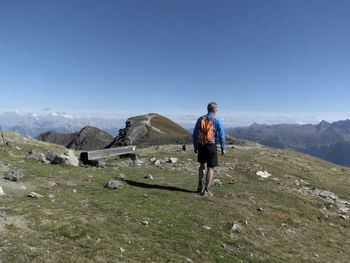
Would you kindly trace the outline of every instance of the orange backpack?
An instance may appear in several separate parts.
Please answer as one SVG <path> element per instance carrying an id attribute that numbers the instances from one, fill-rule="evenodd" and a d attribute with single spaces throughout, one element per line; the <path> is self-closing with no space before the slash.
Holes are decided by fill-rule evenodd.
<path id="1" fill-rule="evenodd" d="M 201 117 L 201 121 L 200 126 L 198 130 L 198 143 L 202 145 L 205 145 L 215 141 L 214 134 L 214 128 L 213 121 L 215 120 L 215 116 L 214 114 L 210 120 L 207 120 L 206 115 L 205 115 Z"/>

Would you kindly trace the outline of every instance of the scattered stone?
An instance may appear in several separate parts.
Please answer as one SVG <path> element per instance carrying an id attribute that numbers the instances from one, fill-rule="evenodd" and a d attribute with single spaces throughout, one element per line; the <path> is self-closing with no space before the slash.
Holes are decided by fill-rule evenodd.
<path id="1" fill-rule="evenodd" d="M 118 179 L 122 180 L 125 179 L 126 175 L 125 177 L 125 174 L 122 174 L 122 173 L 118 175 L 117 178 Z"/>
<path id="2" fill-rule="evenodd" d="M 262 212 L 263 210 L 260 206 L 257 210 L 257 211 Z"/>
<path id="3" fill-rule="evenodd" d="M 110 180 L 105 186 L 106 188 L 111 189 L 120 189 L 122 187 L 122 183 L 119 181 Z"/>
<path id="4" fill-rule="evenodd" d="M 66 165 L 79 166 L 79 160 L 76 155 L 75 155 L 73 150 L 69 150 L 64 154 L 66 157 L 65 163 Z"/>
<path id="5" fill-rule="evenodd" d="M 142 166 L 144 163 L 145 162 L 139 159 L 135 159 L 134 162 L 135 165 L 138 166 Z"/>
<path id="6" fill-rule="evenodd" d="M 183 152 L 184 151 L 187 151 L 187 145 L 184 144 L 182 147 Z"/>
<path id="7" fill-rule="evenodd" d="M 55 186 L 58 184 L 54 182 L 48 182 L 48 185 L 50 188 Z"/>
<path id="8" fill-rule="evenodd" d="M 3 190 L 2 186 L 0 186 L 0 196 L 5 195 L 4 191 Z"/>
<path id="9" fill-rule="evenodd" d="M 149 225 L 149 221 L 145 219 L 141 221 L 141 224 L 145 226 L 148 226 Z"/>
<path id="10" fill-rule="evenodd" d="M 349 216 L 345 215 L 340 215 L 340 219 L 341 218 L 345 220 L 349 220 Z"/>
<path id="11" fill-rule="evenodd" d="M 191 258 L 186 257 L 186 262 L 193 262 L 193 260 L 189 259 Z"/>
<path id="12" fill-rule="evenodd" d="M 156 145 L 155 150 L 162 150 L 164 148 L 161 146 L 157 146 Z"/>
<path id="13" fill-rule="evenodd" d="M 78 191 L 75 189 L 73 189 L 72 192 L 75 193 Z"/>
<path id="14" fill-rule="evenodd" d="M 15 149 L 19 151 L 22 149 L 18 146 L 16 146 Z"/>
<path id="15" fill-rule="evenodd" d="M 211 228 L 209 226 L 205 225 L 203 225 L 202 228 L 206 230 L 211 230 Z"/>
<path id="16" fill-rule="evenodd" d="M 154 157 L 150 159 L 150 162 L 154 163 L 157 159 Z"/>
<path id="17" fill-rule="evenodd" d="M 64 165 L 79 166 L 79 160 L 74 153 L 74 151 L 72 150 L 68 150 L 64 155 L 60 154 L 57 154 L 52 162 L 52 164 L 61 165 L 66 164 Z"/>
<path id="18" fill-rule="evenodd" d="M 5 176 L 4 175 L 4 179 L 14 182 L 18 181 L 18 179 L 24 176 L 23 171 L 21 170 L 16 170 L 18 171 L 13 171 Z"/>
<path id="19" fill-rule="evenodd" d="M 235 223 L 234 223 L 230 231 L 230 233 L 237 232 L 239 232 L 241 229 L 241 224 Z"/>
<path id="20" fill-rule="evenodd" d="M 43 197 L 43 196 L 39 194 L 34 192 L 30 192 L 27 196 L 33 198 L 37 198 L 38 199 Z"/>
<path id="21" fill-rule="evenodd" d="M 49 194 L 48 196 L 51 200 L 52 198 L 53 200 L 54 196 L 53 194 Z"/>
<path id="22" fill-rule="evenodd" d="M 48 161 L 52 162 L 55 158 L 57 155 L 58 154 L 50 151 L 48 152 L 47 152 L 45 156 Z"/>
<path id="23" fill-rule="evenodd" d="M 125 248 L 124 250 L 121 246 L 120 249 L 120 250 L 123 254 L 125 252 Z"/>
<path id="24" fill-rule="evenodd" d="M 178 158 L 172 157 L 170 157 L 168 161 L 168 162 L 173 164 L 177 162 L 178 160 Z"/>
<path id="25" fill-rule="evenodd" d="M 256 175 L 260 176 L 260 177 L 265 179 L 271 176 L 271 174 L 266 171 L 259 171 L 255 173 L 257 174 Z"/>
<path id="26" fill-rule="evenodd" d="M 147 174 L 149 175 L 143 177 L 146 179 L 153 180 L 154 179 L 152 175 L 151 174 Z"/>
<path id="27" fill-rule="evenodd" d="M 49 163 L 50 162 L 46 159 L 46 155 L 42 153 L 34 151 L 35 150 L 30 150 L 32 151 L 28 152 L 27 157 L 30 158 L 41 161 L 41 162 L 45 163 Z"/>
<path id="28" fill-rule="evenodd" d="M 279 155 L 275 153 L 271 153 L 271 155 L 270 156 L 274 158 L 278 158 L 279 156 Z"/>
<path id="29" fill-rule="evenodd" d="M 214 185 L 221 186 L 219 187 L 223 186 L 223 182 L 219 179 L 217 179 L 217 178 L 213 180 Z"/>
<path id="30" fill-rule="evenodd" d="M 161 161 L 160 160 L 156 160 L 153 164 L 156 166 L 160 166 L 161 165 Z"/>

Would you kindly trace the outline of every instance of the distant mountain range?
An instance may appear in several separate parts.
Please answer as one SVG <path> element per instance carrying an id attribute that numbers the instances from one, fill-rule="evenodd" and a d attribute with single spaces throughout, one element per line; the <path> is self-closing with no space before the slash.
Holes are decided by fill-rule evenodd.
<path id="1" fill-rule="evenodd" d="M 47 142 L 58 144 L 70 149 L 86 151 L 93 150 L 103 149 L 106 145 L 110 144 L 113 139 L 113 136 L 106 132 L 100 129 L 94 127 L 86 126 L 78 132 L 62 134 L 54 131 L 49 131 L 39 135 L 36 139 Z"/>
<path id="2" fill-rule="evenodd" d="M 8 112 L 0 113 L 0 124 L 4 130 L 16 131 L 23 135 L 27 135 L 35 137 L 42 133 L 49 131 L 53 131 L 61 133 L 70 133 L 77 132 L 86 126 L 91 126 L 99 128 L 106 131 L 114 136 L 123 125 L 124 120 L 120 119 L 107 119 L 92 117 L 83 117 L 75 116 L 60 112 L 50 112 L 46 114 L 39 115 L 34 113 L 21 113 L 14 111 Z"/>
<path id="3" fill-rule="evenodd" d="M 79 150 L 95 150 L 114 147 L 132 145 L 143 146 L 180 143 L 191 143 L 191 134 L 182 127 L 169 119 L 156 113 L 148 113 L 150 114 L 141 115 L 128 118 L 125 124 L 125 128 L 119 130 L 119 134 L 114 138 L 108 133 L 100 129 L 94 127 L 88 126 L 85 127 L 78 132 L 68 133 L 59 133 L 55 131 L 50 131 L 43 133 L 36 137 L 39 140 L 58 144 L 70 149 Z"/>
<path id="4" fill-rule="evenodd" d="M 316 125 L 308 124 L 304 125 L 288 124 L 267 125 L 261 124 L 252 124 L 251 126 L 243 128 L 230 128 L 225 130 L 227 134 L 235 137 L 252 141 L 265 145 L 273 147 L 290 149 L 309 154 L 340 165 L 350 166 L 350 120 L 345 120 L 331 123 L 323 121 Z"/>

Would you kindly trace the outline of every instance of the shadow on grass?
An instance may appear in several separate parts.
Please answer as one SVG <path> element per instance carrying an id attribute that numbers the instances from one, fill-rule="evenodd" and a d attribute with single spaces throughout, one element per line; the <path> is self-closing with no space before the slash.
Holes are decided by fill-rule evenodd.
<path id="1" fill-rule="evenodd" d="M 139 182 L 128 180 L 125 179 L 122 181 L 129 185 L 143 188 L 156 189 L 172 191 L 184 192 L 189 193 L 196 193 L 196 191 L 192 191 L 185 189 L 180 188 L 172 186 L 164 186 L 160 185 L 150 184 Z"/>

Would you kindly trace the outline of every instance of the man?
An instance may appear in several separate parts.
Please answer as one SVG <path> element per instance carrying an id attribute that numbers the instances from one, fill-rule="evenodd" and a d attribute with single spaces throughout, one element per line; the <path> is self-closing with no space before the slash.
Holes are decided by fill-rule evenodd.
<path id="1" fill-rule="evenodd" d="M 197 192 L 205 196 L 213 196 L 212 192 L 210 188 L 213 180 L 214 174 L 214 167 L 218 166 L 217 143 L 221 143 L 221 154 L 224 155 L 225 153 L 225 137 L 224 128 L 220 119 L 216 116 L 217 108 L 217 104 L 214 102 L 210 102 L 207 107 L 208 113 L 197 120 L 193 133 L 193 142 L 194 148 L 196 155 L 198 152 L 198 162 L 200 163 L 199 172 L 199 178 Z M 203 190 L 203 179 L 205 172 L 205 163 L 207 167 L 206 179 L 205 182 L 205 186 Z"/>

